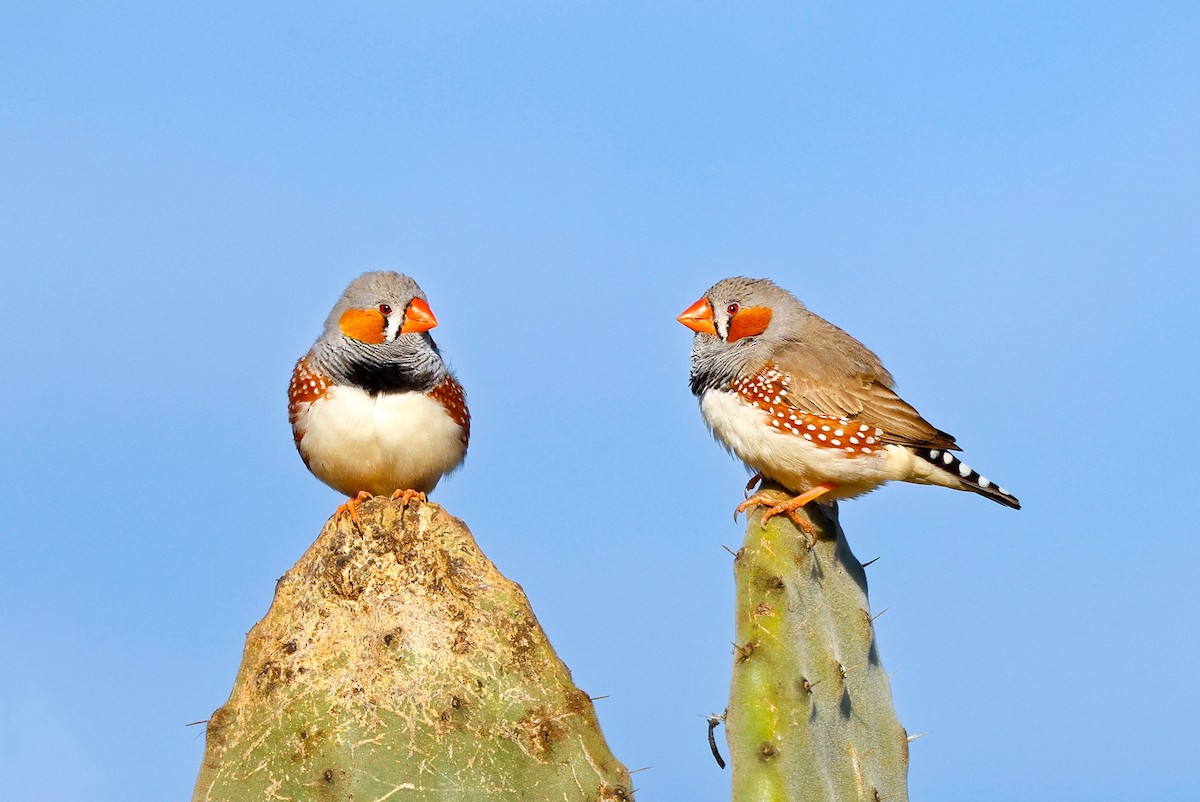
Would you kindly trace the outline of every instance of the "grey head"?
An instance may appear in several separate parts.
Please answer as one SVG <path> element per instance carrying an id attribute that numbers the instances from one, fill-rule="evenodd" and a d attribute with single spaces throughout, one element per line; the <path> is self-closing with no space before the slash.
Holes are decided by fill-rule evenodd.
<path id="1" fill-rule="evenodd" d="M 876 355 L 854 337 L 809 310 L 792 294 L 769 280 L 732 277 L 718 282 L 680 316 L 679 321 L 695 331 L 692 354 L 691 389 L 698 396 L 708 389 L 726 386 L 730 381 L 757 371 L 770 362 L 799 382 L 835 387 L 846 383 L 859 384 L 875 382 L 891 388 L 893 380 Z"/>
<path id="2" fill-rule="evenodd" d="M 366 272 L 350 283 L 330 312 L 321 335 L 310 352 L 309 359 L 336 380 L 359 387 L 373 394 L 409 390 L 428 391 L 447 376 L 448 372 L 429 331 L 437 322 L 419 285 L 411 277 L 391 271 Z"/>
<path id="3" fill-rule="evenodd" d="M 699 396 L 704 390 L 722 386 L 767 362 L 773 352 L 784 343 L 804 337 L 814 317 L 796 297 L 770 280 L 731 276 L 711 286 L 699 300 L 679 316 L 679 321 L 694 331 L 690 384 L 693 392 Z"/>

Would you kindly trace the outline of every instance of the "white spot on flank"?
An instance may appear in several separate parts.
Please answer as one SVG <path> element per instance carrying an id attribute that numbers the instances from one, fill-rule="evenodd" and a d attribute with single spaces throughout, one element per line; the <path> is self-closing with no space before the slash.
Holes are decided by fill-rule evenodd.
<path id="1" fill-rule="evenodd" d="M 834 435 L 840 437 L 844 435 L 844 430 L 840 428 L 839 428 L 834 431 Z"/>
<path id="2" fill-rule="evenodd" d="M 825 434 L 818 434 L 818 439 L 824 442 L 827 438 Z"/>
<path id="3" fill-rule="evenodd" d="M 806 429 L 810 431 L 815 431 L 817 427 L 813 424 L 806 424 Z"/>
<path id="4" fill-rule="evenodd" d="M 804 433 L 804 438 L 811 441 L 813 436 L 809 433 Z"/>
<path id="5" fill-rule="evenodd" d="M 840 440 L 835 438 L 830 440 L 830 443 L 835 446 L 839 446 L 841 445 L 841 441 Z"/>
<path id="6" fill-rule="evenodd" d="M 939 450 L 930 450 L 929 455 L 930 459 L 937 460 L 942 452 Z"/>
<path id="7" fill-rule="evenodd" d="M 986 477 L 980 476 L 978 480 L 979 486 L 983 488 L 987 488 L 991 486 L 991 482 Z"/>
<path id="8" fill-rule="evenodd" d="M 948 451 L 942 455 L 942 460 L 945 465 L 950 465 L 954 461 L 954 457 Z"/>
<path id="9" fill-rule="evenodd" d="M 852 444 L 857 444 L 859 443 L 859 439 L 857 437 L 851 436 L 848 441 Z"/>
<path id="10" fill-rule="evenodd" d="M 830 427 L 827 425 L 822 425 L 821 428 L 822 431 L 826 432 L 830 431 Z"/>
<path id="11" fill-rule="evenodd" d="M 961 477 L 966 478 L 972 471 L 970 467 L 965 463 L 959 463 L 958 471 Z"/>

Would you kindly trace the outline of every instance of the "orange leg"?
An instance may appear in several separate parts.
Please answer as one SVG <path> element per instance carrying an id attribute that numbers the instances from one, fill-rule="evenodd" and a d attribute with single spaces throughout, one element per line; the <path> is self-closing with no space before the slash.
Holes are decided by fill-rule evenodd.
<path id="1" fill-rule="evenodd" d="M 335 512 L 335 520 L 339 520 L 343 516 L 348 514 L 356 526 L 361 526 L 361 522 L 358 516 L 357 509 L 358 505 L 363 501 L 374 496 L 366 491 L 360 491 L 356 496 L 351 498 L 345 503 L 339 506 Z"/>
<path id="2" fill-rule="evenodd" d="M 755 506 L 766 507 L 761 520 L 761 525 L 765 527 L 770 518 L 777 514 L 784 513 L 807 534 L 812 535 L 814 530 L 809 523 L 795 514 L 796 510 L 817 499 L 836 488 L 834 483 L 828 482 L 817 486 L 789 500 L 782 501 L 761 492 L 751 497 L 738 506 L 735 515 Z"/>
<path id="3" fill-rule="evenodd" d="M 391 495 L 391 501 L 400 500 L 402 506 L 406 505 L 414 499 L 421 502 L 427 502 L 426 493 L 410 489 L 398 489 Z"/>

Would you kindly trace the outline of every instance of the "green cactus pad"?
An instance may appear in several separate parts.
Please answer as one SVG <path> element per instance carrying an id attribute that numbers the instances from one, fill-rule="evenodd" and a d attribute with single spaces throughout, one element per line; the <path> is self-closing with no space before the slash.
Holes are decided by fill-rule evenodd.
<path id="1" fill-rule="evenodd" d="M 763 529 L 761 508 L 750 514 L 745 543 L 735 559 L 736 641 L 730 703 L 726 715 L 734 802 L 901 802 L 907 799 L 908 737 L 894 713 L 889 680 L 878 658 L 863 568 L 851 552 L 836 518 L 836 508 L 809 505 L 798 514 L 812 523 L 813 535 L 804 533 L 784 515 L 773 516 Z"/>
<path id="2" fill-rule="evenodd" d="M 243 661 L 230 698 L 208 721 L 206 752 L 194 793 L 194 802 L 262 802 L 266 800 L 312 800 L 322 802 L 459 802 L 508 800 L 570 802 L 617 802 L 632 799 L 629 772 L 612 755 L 602 737 L 590 697 L 572 684 L 569 671 L 552 650 L 520 587 L 502 576 L 480 551 L 466 526 L 433 503 L 397 503 L 380 497 L 359 505 L 360 527 L 346 517 L 328 522 L 316 542 L 278 584 L 271 609 L 248 635 Z"/>

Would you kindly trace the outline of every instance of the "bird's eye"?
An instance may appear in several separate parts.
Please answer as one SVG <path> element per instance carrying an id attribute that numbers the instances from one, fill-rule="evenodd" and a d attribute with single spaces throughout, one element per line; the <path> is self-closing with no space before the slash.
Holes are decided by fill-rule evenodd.
<path id="1" fill-rule="evenodd" d="M 386 316 L 390 315 L 393 311 L 391 306 L 385 303 L 381 303 L 377 307 L 380 313 Z"/>
<path id="2" fill-rule="evenodd" d="M 740 305 L 736 303 L 732 303 L 727 306 L 726 311 L 728 315 L 733 316 L 737 314 L 740 309 Z"/>

